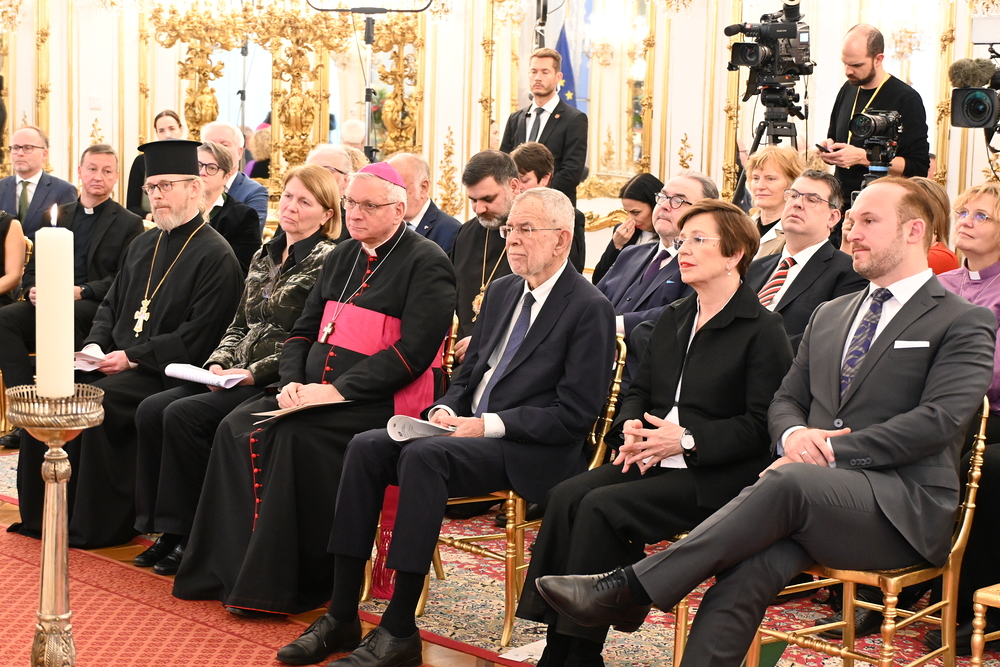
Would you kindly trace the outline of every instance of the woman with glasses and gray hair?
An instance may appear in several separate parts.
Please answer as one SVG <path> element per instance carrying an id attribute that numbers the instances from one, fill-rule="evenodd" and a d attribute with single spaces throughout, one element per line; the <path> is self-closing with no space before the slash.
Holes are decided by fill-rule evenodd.
<path id="1" fill-rule="evenodd" d="M 261 246 L 260 224 L 259 215 L 254 209 L 230 196 L 226 192 L 226 184 L 236 169 L 231 153 L 222 144 L 206 141 L 198 149 L 198 158 L 200 177 L 204 185 L 202 206 L 205 220 L 228 241 L 246 276 L 252 259 Z"/>
<path id="2" fill-rule="evenodd" d="M 759 245 L 759 235 L 749 217 L 735 205 L 717 200 L 704 200 L 691 206 L 679 220 L 680 233 L 675 241 L 682 278 L 695 292 L 669 305 L 656 322 L 648 347 L 606 440 L 619 451 L 614 461 L 565 481 L 551 490 L 516 616 L 548 624 L 546 646 L 538 667 L 603 665 L 601 654 L 608 627 L 582 627 L 559 615 L 541 598 L 535 583 L 539 576 L 606 572 L 641 560 L 646 546 L 690 530 L 755 481 L 772 460 L 766 422 L 768 404 L 790 366 L 793 355 L 779 315 L 764 309 L 754 291 L 742 279 Z"/>
<path id="3" fill-rule="evenodd" d="M 314 165 L 290 169 L 286 175 L 279 211 L 281 231 L 255 254 L 236 315 L 215 351 L 203 366 L 216 376 L 239 376 L 239 382 L 228 390 L 191 382 L 152 396 L 140 403 L 136 416 L 139 438 L 136 499 L 136 529 L 142 533 L 159 532 L 164 534 L 134 561 L 138 567 L 153 567 L 158 574 L 175 574 L 182 558 L 195 514 L 217 426 L 236 406 L 263 393 L 265 388 L 278 380 L 280 352 L 309 295 L 327 255 L 333 250 L 341 225 L 338 188 L 334 179 L 324 168 Z M 216 154 L 198 153 L 204 179 L 207 164 L 231 163 L 229 153 L 224 150 Z M 240 204 L 252 214 L 256 226 L 256 212 Z"/>

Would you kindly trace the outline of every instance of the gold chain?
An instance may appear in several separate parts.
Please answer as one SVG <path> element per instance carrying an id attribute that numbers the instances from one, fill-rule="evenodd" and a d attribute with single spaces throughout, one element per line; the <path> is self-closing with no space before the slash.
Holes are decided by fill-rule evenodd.
<path id="1" fill-rule="evenodd" d="M 183 245 L 180 251 L 168 268 L 151 295 L 149 295 L 149 290 L 151 283 L 151 278 L 160 242 L 165 232 L 161 231 L 155 246 L 149 274 L 143 300 L 147 306 L 155 296 L 176 263 L 194 236 L 207 223 L 203 222 L 188 238 Z"/>

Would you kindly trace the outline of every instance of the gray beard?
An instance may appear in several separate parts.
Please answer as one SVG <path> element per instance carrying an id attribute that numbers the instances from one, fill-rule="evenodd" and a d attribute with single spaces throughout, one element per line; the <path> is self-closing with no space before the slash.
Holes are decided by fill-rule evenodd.
<path id="1" fill-rule="evenodd" d="M 187 222 L 191 216 L 184 214 L 176 214 L 154 213 L 154 222 L 159 229 L 169 232 Z"/>
<path id="2" fill-rule="evenodd" d="M 477 216 L 477 219 L 484 228 L 491 230 L 495 230 L 506 224 L 508 216 L 509 215 L 497 216 L 492 219 L 485 219 L 481 216 Z"/>

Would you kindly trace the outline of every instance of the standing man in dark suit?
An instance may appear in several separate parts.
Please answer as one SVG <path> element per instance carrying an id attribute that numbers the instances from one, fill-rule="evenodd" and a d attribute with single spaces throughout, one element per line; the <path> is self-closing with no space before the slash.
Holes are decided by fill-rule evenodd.
<path id="1" fill-rule="evenodd" d="M 868 282 L 854 271 L 852 258 L 829 243 L 830 230 L 840 221 L 843 198 L 838 180 L 827 172 L 807 169 L 785 192 L 786 200 L 781 219 L 785 242 L 782 252 L 755 259 L 747 274 L 747 281 L 758 294 L 763 306 L 782 315 L 785 329 L 795 350 L 798 346 L 812 313 L 818 305 L 837 297 L 864 289 Z"/>
<path id="2" fill-rule="evenodd" d="M 144 231 L 142 220 L 110 198 L 119 176 L 118 156 L 108 144 L 94 144 L 85 149 L 81 157 L 78 174 L 83 184 L 79 200 L 60 206 L 57 215 L 57 224 L 74 232 L 74 315 L 75 349 L 81 349 L 97 311 L 118 272 L 124 254 L 132 240 Z M 21 283 L 27 299 L 0 308 L 0 368 L 7 386 L 32 384 L 33 370 L 28 353 L 35 350 L 35 256 L 31 255 Z M 5 446 L 18 446 L 20 438 L 20 428 L 0 439 Z M 47 210 L 41 220 L 42 224 L 50 224 L 51 213 Z"/>
<path id="3" fill-rule="evenodd" d="M 677 222 L 692 204 L 705 199 L 714 198 L 704 182 L 713 185 L 708 177 L 694 172 L 688 172 L 670 179 L 657 195 L 652 217 L 654 229 L 660 242 L 628 246 L 623 249 L 609 270 L 597 285 L 598 289 L 607 296 L 615 309 L 617 331 L 628 338 L 636 325 L 644 321 L 654 321 L 668 304 L 690 293 L 691 289 L 681 280 L 676 250 L 672 244 L 679 231 Z"/>
<path id="4" fill-rule="evenodd" d="M 0 208 L 15 216 L 20 221 L 24 235 L 31 238 L 40 226 L 43 212 L 50 210 L 53 204 L 66 204 L 76 201 L 77 191 L 71 183 L 50 175 L 43 169 L 48 157 L 48 137 L 41 129 L 34 126 L 23 126 L 12 135 L 10 148 L 12 166 L 14 174 L 0 181 Z"/>
<path id="5" fill-rule="evenodd" d="M 382 496 L 388 483 L 400 485 L 399 509 L 386 566 L 397 571 L 394 594 L 378 628 L 369 633 L 352 655 L 332 664 L 378 666 L 420 664 L 421 640 L 413 616 L 434 551 L 448 496 L 476 495 L 512 487 L 533 503 L 542 500 L 554 484 L 586 468 L 583 443 L 605 397 L 610 379 L 614 344 L 612 310 L 607 302 L 582 275 L 566 266 L 572 235 L 573 215 L 571 203 L 560 192 L 539 188 L 520 194 L 503 228 L 514 273 L 490 286 L 462 371 L 446 395 L 427 412 L 432 422 L 455 428 L 454 433 L 402 442 L 393 441 L 384 429 L 360 433 L 348 446 L 330 544 L 335 557 L 334 586 L 330 607 L 298 640 L 280 650 L 277 659 L 290 664 L 312 664 L 334 651 L 351 649 L 361 641 L 358 596 L 378 522 Z"/>
<path id="6" fill-rule="evenodd" d="M 502 152 L 509 153 L 517 146 L 528 141 L 537 141 L 547 146 L 554 156 L 555 169 L 550 185 L 568 196 L 575 208 L 576 202 L 576 188 L 582 180 L 587 154 L 588 118 L 586 114 L 567 104 L 559 97 L 557 90 L 562 77 L 561 66 L 561 57 L 556 50 L 541 47 L 532 54 L 529 61 L 529 85 L 533 100 L 531 104 L 515 112 L 508 118 L 500 148 Z"/>
<path id="7" fill-rule="evenodd" d="M 456 237 L 461 227 L 461 223 L 451 216 L 441 211 L 430 198 L 430 166 L 421 156 L 410 153 L 399 153 L 387 160 L 401 175 L 406 185 L 407 207 L 403 220 L 408 226 L 419 234 L 437 243 L 446 253 L 450 253 Z"/>
<path id="8" fill-rule="evenodd" d="M 769 408 L 769 430 L 779 456 L 759 481 L 665 551 L 609 575 L 541 578 L 537 585 L 550 605 L 582 625 L 610 623 L 640 626 L 652 602 L 667 610 L 713 574 L 717 581 L 703 599 L 690 634 L 682 665 L 740 666 L 767 606 L 788 580 L 814 562 L 841 569 L 892 569 L 925 562 L 941 567 L 948 557 L 959 495 L 958 455 L 965 432 L 991 381 L 996 319 L 989 310 L 973 305 L 944 289 L 927 266 L 931 212 L 920 186 L 901 178 L 884 178 L 863 189 L 852 211 L 856 224 L 848 236 L 853 243 L 855 270 L 871 282 L 870 289 L 830 301 L 817 309 L 803 337 L 797 356 Z"/>
<path id="9" fill-rule="evenodd" d="M 203 141 L 211 141 L 225 146 L 231 153 L 235 168 L 226 185 L 226 193 L 231 197 L 253 208 L 258 214 L 261 233 L 266 225 L 268 213 L 268 190 L 262 185 L 254 181 L 241 171 L 240 167 L 243 158 L 245 138 L 241 130 L 232 124 L 217 121 L 205 125 L 201 131 L 201 137 Z"/>

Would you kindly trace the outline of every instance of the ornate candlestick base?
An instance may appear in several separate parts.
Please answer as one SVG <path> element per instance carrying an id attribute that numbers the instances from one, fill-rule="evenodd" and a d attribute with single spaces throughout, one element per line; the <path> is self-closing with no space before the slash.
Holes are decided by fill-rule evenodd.
<path id="1" fill-rule="evenodd" d="M 68 518 L 66 486 L 71 476 L 71 467 L 63 445 L 85 429 L 102 423 L 104 416 L 102 404 L 103 389 L 77 383 L 74 396 L 61 398 L 38 397 L 36 385 L 24 385 L 7 389 L 7 417 L 13 425 L 24 428 L 35 438 L 45 442 L 49 448 L 42 466 L 42 476 L 45 482 L 44 509 L 42 531 L 42 553 L 40 599 L 36 629 L 31 654 L 31 665 L 39 667 L 68 667 L 75 664 L 75 648 L 72 631 L 68 584 Z"/>

